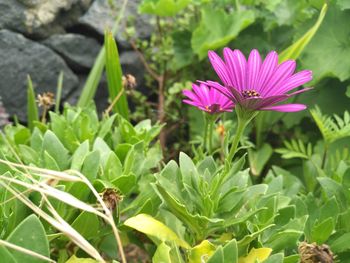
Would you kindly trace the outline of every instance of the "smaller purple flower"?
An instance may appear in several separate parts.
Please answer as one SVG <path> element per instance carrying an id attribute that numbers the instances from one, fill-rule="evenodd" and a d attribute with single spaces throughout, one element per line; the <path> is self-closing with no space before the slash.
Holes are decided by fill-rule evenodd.
<path id="1" fill-rule="evenodd" d="M 204 83 L 200 83 L 199 86 L 193 83 L 192 86 L 193 90 L 184 90 L 183 93 L 187 98 L 182 101 L 187 104 L 192 105 L 203 111 L 207 112 L 210 114 L 216 114 L 224 112 L 230 112 L 233 110 L 234 106 L 233 102 L 228 98 L 216 89 Z"/>

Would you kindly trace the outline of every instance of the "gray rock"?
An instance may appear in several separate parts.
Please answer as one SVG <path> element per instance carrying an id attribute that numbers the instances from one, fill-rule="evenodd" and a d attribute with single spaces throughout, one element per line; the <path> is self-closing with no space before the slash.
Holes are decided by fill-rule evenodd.
<path id="1" fill-rule="evenodd" d="M 84 16 L 82 16 L 79 20 L 80 23 L 92 29 L 101 35 L 103 35 L 106 29 L 112 29 L 116 19 L 119 14 L 119 11 L 124 1 L 122 0 L 117 0 L 113 1 L 114 5 L 110 7 L 109 0 L 94 0 L 91 6 Z M 153 30 L 153 28 L 150 23 L 150 17 L 147 15 L 140 15 L 137 10 L 139 4 L 142 0 L 133 0 L 128 2 L 124 14 L 123 18 L 119 26 L 120 30 L 118 30 L 119 33 L 115 36 L 120 46 L 125 49 L 129 49 L 131 48 L 129 44 L 126 40 L 123 33 L 129 19 L 134 18 L 136 33 L 135 38 L 145 39 L 150 37 Z"/>
<path id="2" fill-rule="evenodd" d="M 36 93 L 39 94 L 48 91 L 55 93 L 57 84 L 57 79 L 60 71 L 64 71 L 63 97 L 72 92 L 78 85 L 78 79 L 67 66 L 63 59 L 50 49 L 45 46 L 27 39 L 21 35 L 7 30 L 0 30 L 0 95 L 3 99 L 4 106 L 11 115 L 16 114 L 20 120 L 25 121 L 26 117 L 26 105 L 27 75 L 29 74 L 32 78 Z"/>
<path id="3" fill-rule="evenodd" d="M 60 34 L 56 35 L 53 35 L 42 43 L 48 46 L 55 51 L 64 58 L 68 65 L 76 71 L 81 72 L 85 72 L 93 66 L 96 57 L 101 49 L 101 45 L 94 39 L 82 35 L 76 34 Z"/>
<path id="4" fill-rule="evenodd" d="M 149 89 L 145 89 L 144 82 L 144 69 L 143 65 L 138 56 L 136 52 L 132 51 L 126 51 L 121 54 L 120 59 L 122 70 L 124 75 L 129 74 L 133 75 L 136 79 L 137 83 L 136 89 L 146 94 Z M 97 110 L 102 113 L 109 105 L 108 100 L 108 86 L 106 76 L 104 73 L 103 75 L 97 89 L 94 100 L 96 104 Z M 79 88 L 72 93 L 68 96 L 66 101 L 71 104 L 76 104 L 82 91 L 84 85 L 86 80 L 86 76 L 79 76 L 79 82 L 80 80 Z"/>
<path id="5" fill-rule="evenodd" d="M 92 0 L 11 0 L 0 0 L 0 29 L 8 29 L 22 33 L 26 35 L 32 35 L 38 38 L 47 36 L 56 33 L 64 32 L 64 27 L 72 25 L 78 18 L 89 6 Z"/>

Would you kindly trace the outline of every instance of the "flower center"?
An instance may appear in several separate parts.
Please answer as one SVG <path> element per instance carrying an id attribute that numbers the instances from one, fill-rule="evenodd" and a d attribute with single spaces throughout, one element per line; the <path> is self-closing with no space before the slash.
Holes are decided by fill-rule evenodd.
<path id="1" fill-rule="evenodd" d="M 222 107 L 221 108 L 219 104 L 213 104 L 205 106 L 205 108 L 207 111 L 207 112 L 211 113 L 215 113 L 219 112 L 223 110 Z"/>
<path id="2" fill-rule="evenodd" d="M 245 90 L 242 92 L 242 96 L 245 98 L 256 98 L 260 97 L 260 95 L 257 91 L 253 90 Z"/>

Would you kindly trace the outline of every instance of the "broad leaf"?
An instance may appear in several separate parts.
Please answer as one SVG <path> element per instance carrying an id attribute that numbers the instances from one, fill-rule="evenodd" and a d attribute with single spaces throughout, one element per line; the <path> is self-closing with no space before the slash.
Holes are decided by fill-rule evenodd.
<path id="1" fill-rule="evenodd" d="M 236 37 L 239 33 L 241 31 L 248 26 L 253 23 L 255 19 L 253 11 L 249 10 L 243 10 L 239 12 L 235 12 L 231 14 L 227 14 L 224 10 L 203 9 L 202 12 L 201 22 L 200 23 L 193 33 L 191 43 L 194 51 L 202 60 L 207 54 L 208 50 L 217 49 L 226 45 Z"/>
<path id="2" fill-rule="evenodd" d="M 47 240 L 45 231 L 43 226 L 40 221 L 36 215 L 31 215 L 21 222 L 14 230 L 7 239 L 7 241 L 16 245 L 27 249 L 40 254 L 47 257 L 50 257 L 48 240 Z M 27 254 L 15 250 L 9 249 L 17 262 L 36 263 L 42 263 L 47 261 L 39 259 Z"/>

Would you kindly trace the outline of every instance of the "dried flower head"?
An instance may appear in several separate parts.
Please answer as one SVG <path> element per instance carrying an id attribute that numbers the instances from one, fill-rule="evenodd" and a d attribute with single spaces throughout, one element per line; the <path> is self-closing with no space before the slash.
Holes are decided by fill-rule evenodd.
<path id="1" fill-rule="evenodd" d="M 53 93 L 49 92 L 45 92 L 42 94 L 38 94 L 37 99 L 37 100 L 39 107 L 49 108 L 53 105 L 55 104 L 54 95 Z"/>
<path id="2" fill-rule="evenodd" d="M 106 188 L 100 195 L 102 196 L 102 200 L 103 200 L 107 207 L 111 212 L 115 211 L 119 203 L 123 199 L 121 194 L 115 189 L 111 188 Z"/>
<path id="3" fill-rule="evenodd" d="M 133 75 L 129 74 L 127 74 L 122 77 L 122 83 L 124 88 L 129 89 L 133 89 L 135 88 L 137 84 L 136 79 Z"/>
<path id="4" fill-rule="evenodd" d="M 212 81 L 205 82 L 213 87 L 232 100 L 232 102 L 244 109 L 252 111 L 263 110 L 268 110 L 284 112 L 293 112 L 306 109 L 306 106 L 302 104 L 285 104 L 279 105 L 277 104 L 295 95 L 310 89 L 306 88 L 289 93 L 291 91 L 304 84 L 312 79 L 312 73 L 309 69 L 294 73 L 297 63 L 293 60 L 288 60 L 278 65 L 278 56 L 276 52 L 272 50 L 266 57 L 264 61 L 257 50 L 252 50 L 247 60 L 240 50 L 232 50 L 226 47 L 223 52 L 224 61 L 215 52 L 211 51 L 208 52 L 209 60 L 224 86 Z"/>
<path id="5" fill-rule="evenodd" d="M 315 243 L 309 244 L 306 242 L 301 242 L 299 245 L 298 249 L 300 256 L 300 262 L 303 263 L 333 263 L 334 261 L 334 257 L 328 245 L 322 244 L 324 245 L 318 245 Z"/>

